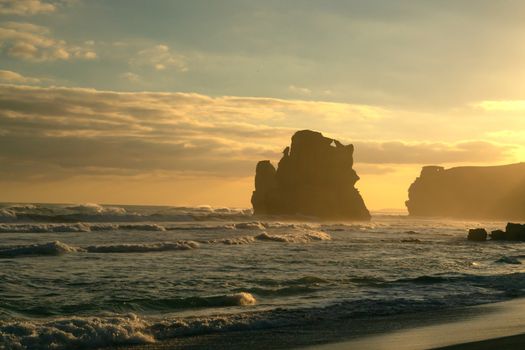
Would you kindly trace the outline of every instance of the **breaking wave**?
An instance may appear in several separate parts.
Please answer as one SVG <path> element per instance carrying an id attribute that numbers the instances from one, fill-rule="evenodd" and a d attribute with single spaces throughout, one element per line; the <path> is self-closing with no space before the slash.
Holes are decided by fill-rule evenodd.
<path id="1" fill-rule="evenodd" d="M 51 223 L 78 222 L 134 222 L 139 221 L 163 222 L 233 220 L 245 220 L 251 217 L 252 213 L 251 209 L 217 208 L 213 208 L 208 206 L 194 207 L 126 206 L 111 206 L 88 203 L 87 204 L 69 205 L 29 204 L 4 205 L 0 207 L 0 222 L 47 222 Z"/>
<path id="2" fill-rule="evenodd" d="M 80 248 L 71 246 L 58 241 L 51 242 L 42 244 L 35 244 L 24 246 L 10 247 L 4 248 L 0 248 L 0 258 L 7 258 L 20 256 L 37 255 L 49 256 L 50 255 L 60 255 L 62 254 L 79 252 L 84 250 Z"/>
<path id="3" fill-rule="evenodd" d="M 99 224 L 77 223 L 72 224 L 0 224 L 0 233 L 42 233 L 65 232 L 80 232 L 103 231 L 131 230 L 148 231 L 165 231 L 166 227 L 156 224 Z"/>
<path id="4" fill-rule="evenodd" d="M 60 349 L 83 348 L 96 348 L 109 346 L 149 344 L 164 339 L 173 338 L 181 335 L 200 334 L 215 331 L 228 331 L 244 324 L 249 327 L 249 317 L 239 315 L 231 317 L 227 316 L 213 316 L 205 318 L 185 319 L 167 319 L 157 322 L 140 318 L 135 314 L 130 314 L 107 317 L 84 317 L 62 318 L 49 321 L 21 321 L 7 322 L 0 324 L 0 343 L 7 349 Z M 212 307 L 245 306 L 255 305 L 256 301 L 255 297 L 249 293 L 241 292 L 236 294 L 197 298 L 189 298 L 172 302 L 181 303 L 193 306 Z M 246 321 L 242 322 L 245 317 Z"/>
<path id="5" fill-rule="evenodd" d="M 131 244 L 93 245 L 81 247 L 71 246 L 59 241 L 21 246 L 0 246 L 0 258 L 11 258 L 21 256 L 48 256 L 79 252 L 96 253 L 136 253 L 157 252 L 198 249 L 201 244 L 243 245 L 258 242 L 306 243 L 331 240 L 331 236 L 323 231 L 303 230 L 294 232 L 270 234 L 265 231 L 255 236 L 249 236 L 233 237 L 202 241 L 195 241 L 191 240 L 172 242 L 141 243 Z M 49 232 L 62 232 L 54 230 Z M 85 232 L 80 230 L 76 232 Z"/>
<path id="6" fill-rule="evenodd" d="M 81 232 L 118 231 L 118 230 L 127 231 L 176 231 L 199 230 L 197 231 L 230 230 L 264 231 L 268 229 L 274 230 L 301 231 L 307 230 L 312 232 L 315 228 L 309 225 L 297 224 L 288 224 L 257 222 L 244 222 L 219 225 L 200 224 L 180 225 L 176 225 L 152 223 L 102 223 L 79 222 L 75 223 L 0 223 L 0 233 L 36 233 Z"/>
<path id="7" fill-rule="evenodd" d="M 199 248 L 199 244 L 194 241 L 179 241 L 181 242 L 169 243 L 160 243 L 138 244 L 129 244 L 107 245 L 103 245 L 89 246 L 84 249 L 90 253 L 133 253 L 156 252 L 170 251 L 181 250 L 190 250 Z"/>
<path id="8" fill-rule="evenodd" d="M 256 240 L 263 241 L 285 242 L 288 243 L 307 243 L 317 241 L 328 241 L 332 239 L 330 235 L 322 231 L 302 231 L 294 233 L 271 234 L 264 232 L 254 237 Z"/>
<path id="9" fill-rule="evenodd" d="M 48 243 L 9 247 L 0 247 L 0 258 L 12 258 L 22 256 L 53 256 L 70 253 L 86 252 L 89 253 L 137 253 L 188 250 L 199 248 L 199 243 L 192 241 L 181 241 L 173 243 L 160 242 L 158 243 L 132 244 L 102 245 L 98 245 L 83 247 L 76 247 L 68 245 L 59 241 L 56 241 Z"/>
<path id="10" fill-rule="evenodd" d="M 106 318 L 100 317 L 59 319 L 46 322 L 39 322 L 21 321 L 8 323 L 0 325 L 0 343 L 4 344 L 5 349 L 33 349 L 37 350 L 52 349 L 91 348 L 104 347 L 110 345 L 128 345 L 154 343 L 155 339 L 148 328 L 149 324 L 134 314 Z"/>
<path id="11" fill-rule="evenodd" d="M 495 301 L 495 299 L 480 293 L 468 298 L 459 298 L 452 296 L 446 300 L 442 298 L 427 300 L 404 298 L 395 298 L 388 300 L 380 300 L 373 298 L 339 302 L 325 307 L 316 307 L 297 309 L 276 309 L 272 310 L 213 315 L 198 317 L 168 317 L 163 319 L 143 318 L 132 313 L 123 315 L 100 317 L 81 317 L 63 318 L 46 321 L 13 321 L 0 324 L 0 340 L 7 349 L 50 349 L 93 348 L 124 345 L 148 344 L 175 338 L 208 334 L 284 327 L 300 327 L 306 323 L 316 323 L 320 325 L 324 322 L 331 326 L 342 319 L 395 315 L 415 312 L 435 310 L 453 306 L 466 306 Z M 213 297 L 180 300 L 171 302 L 198 303 L 205 307 L 224 306 L 249 306 L 257 302 L 250 293 L 242 292 L 237 294 Z"/>

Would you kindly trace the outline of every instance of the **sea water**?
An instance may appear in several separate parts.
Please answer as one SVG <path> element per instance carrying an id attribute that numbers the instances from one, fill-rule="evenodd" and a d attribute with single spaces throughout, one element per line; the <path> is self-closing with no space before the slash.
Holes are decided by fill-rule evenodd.
<path id="1" fill-rule="evenodd" d="M 374 213 L 371 222 L 340 222 L 288 221 L 276 218 L 255 218 L 249 209 L 198 207 L 166 207 L 81 205 L 3 204 L 0 208 L 0 349 L 46 349 L 95 348 L 114 345 L 151 343 L 190 335 L 294 326 L 318 320 L 369 318 L 495 302 L 521 296 L 525 293 L 524 267 L 525 244 L 501 242 L 474 243 L 466 240 L 467 229 L 475 227 L 504 228 L 505 222 L 477 222 L 410 218 L 405 215 Z"/>

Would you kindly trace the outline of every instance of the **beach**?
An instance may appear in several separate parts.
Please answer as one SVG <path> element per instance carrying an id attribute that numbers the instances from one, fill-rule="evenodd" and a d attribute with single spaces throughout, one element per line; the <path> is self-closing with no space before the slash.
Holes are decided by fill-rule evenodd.
<path id="1" fill-rule="evenodd" d="M 312 327 L 289 327 L 271 330 L 255 330 L 248 332 L 233 332 L 225 334 L 215 334 L 183 338 L 147 345 L 127 347 L 119 347 L 113 349 L 150 350 L 184 349 L 188 350 L 205 349 L 266 349 L 337 350 L 352 349 L 385 350 L 389 349 L 406 350 L 438 349 L 445 350 L 523 349 L 525 342 L 525 297 L 511 301 L 468 307 L 459 309 L 438 311 L 433 313 L 418 313 L 406 315 L 395 315 L 378 319 L 342 320 L 336 324 L 321 322 Z M 340 340 L 347 336 L 348 340 Z"/>
<path id="2" fill-rule="evenodd" d="M 430 349 L 464 350 L 477 349 L 523 349 L 525 345 L 525 299 L 518 299 L 512 301 L 471 307 L 464 310 L 456 310 L 448 312 L 439 313 L 431 324 L 416 327 L 412 327 L 382 334 L 369 336 L 353 340 L 306 348 L 305 349 L 374 349 L 394 349 L 407 350 Z M 434 314 L 426 316 L 434 318 Z"/>

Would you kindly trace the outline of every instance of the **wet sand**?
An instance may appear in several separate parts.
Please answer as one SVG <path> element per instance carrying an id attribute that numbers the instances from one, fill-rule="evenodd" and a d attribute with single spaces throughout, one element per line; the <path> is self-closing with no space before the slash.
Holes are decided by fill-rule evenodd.
<path id="1" fill-rule="evenodd" d="M 284 327 L 280 328 L 222 333 L 173 339 L 154 344 L 123 348 L 137 350 L 194 349 L 248 349 L 252 350 L 263 349 L 319 349 L 323 350 L 362 349 L 392 349 L 401 350 L 434 349 L 466 350 L 475 349 L 525 349 L 525 323 L 525 299 L 517 299 L 511 301 L 450 310 L 382 317 L 375 317 L 371 319 L 345 319 L 315 322 L 299 327 Z"/>
<path id="2" fill-rule="evenodd" d="M 390 349 L 405 350 L 428 349 L 466 350 L 475 349 L 525 349 L 525 326 L 525 298 L 511 301 L 466 308 L 479 311 L 467 315 L 460 313 L 452 312 L 439 315 L 436 319 L 436 324 L 424 325 L 416 327 L 410 327 L 396 331 L 378 335 L 368 336 L 353 340 L 337 343 L 333 343 L 314 347 L 318 349 Z M 426 316 L 434 319 L 434 315 L 430 314 Z"/>

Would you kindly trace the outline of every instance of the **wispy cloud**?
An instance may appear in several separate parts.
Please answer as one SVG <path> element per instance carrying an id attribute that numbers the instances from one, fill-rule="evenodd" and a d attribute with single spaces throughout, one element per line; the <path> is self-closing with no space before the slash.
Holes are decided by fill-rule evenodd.
<path id="1" fill-rule="evenodd" d="M 290 85 L 288 88 L 292 93 L 306 95 L 311 95 L 312 91 L 309 88 L 297 86 L 295 85 Z"/>
<path id="2" fill-rule="evenodd" d="M 0 15 L 13 15 L 26 16 L 44 13 L 50 13 L 55 12 L 57 8 L 55 4 L 47 1 L 37 0 L 0 0 Z"/>
<path id="3" fill-rule="evenodd" d="M 120 78 L 121 78 L 127 81 L 132 82 L 136 82 L 140 81 L 140 77 L 138 74 L 131 72 L 126 72 L 122 74 L 121 73 Z"/>
<path id="4" fill-rule="evenodd" d="M 514 112 L 525 112 L 525 100 L 488 100 L 486 101 L 482 101 L 474 104 L 474 107 L 476 107 L 486 111 L 491 111 Z"/>
<path id="5" fill-rule="evenodd" d="M 372 164 L 410 164 L 425 165 L 429 164 L 472 163 L 486 163 L 504 161 L 511 157 L 517 146 L 484 141 L 465 141 L 449 143 L 441 142 L 442 143 L 390 141 L 376 142 L 356 142 L 356 162 Z"/>
<path id="6" fill-rule="evenodd" d="M 130 65 L 135 66 L 148 66 L 153 68 L 158 71 L 169 69 L 173 69 L 184 72 L 188 70 L 187 61 L 186 57 L 183 55 L 175 53 L 166 45 L 157 45 L 152 47 L 141 50 L 129 61 Z"/>
<path id="7" fill-rule="evenodd" d="M 41 80 L 37 78 L 29 77 L 24 76 L 16 72 L 7 70 L 0 70 L 0 82 L 7 83 L 15 83 L 32 84 L 36 84 L 40 82 Z"/>
<path id="8" fill-rule="evenodd" d="M 366 118 L 367 109 L 361 106 L 323 102 L 226 96 L 216 97 L 190 93 L 161 93 L 145 92 L 129 93 L 69 88 L 44 88 L 2 85 L 0 89 L 0 123 L 3 135 L 0 139 L 0 176 L 19 179 L 49 172 L 49 176 L 64 177 L 80 174 L 93 176 L 128 175 L 163 172 L 209 176 L 242 177 L 252 175 L 255 163 L 261 159 L 278 160 L 283 147 L 289 143 L 289 138 L 306 117 L 319 123 L 339 116 L 358 128 L 379 117 L 372 112 L 373 118 Z M 449 143 L 388 142 L 378 139 L 354 142 L 356 162 L 364 164 L 417 164 L 501 161 L 512 151 L 512 147 L 493 143 L 476 141 Z M 392 165 L 367 170 L 373 172 L 389 172 Z"/>
<path id="9" fill-rule="evenodd" d="M 53 38 L 49 29 L 45 27 L 25 22 L 7 22 L 0 25 L 0 48 L 3 53 L 13 58 L 28 61 L 37 62 L 61 60 L 80 59 L 91 60 L 97 58 L 97 54 L 93 50 L 91 45 L 72 45 L 63 40 Z"/>

